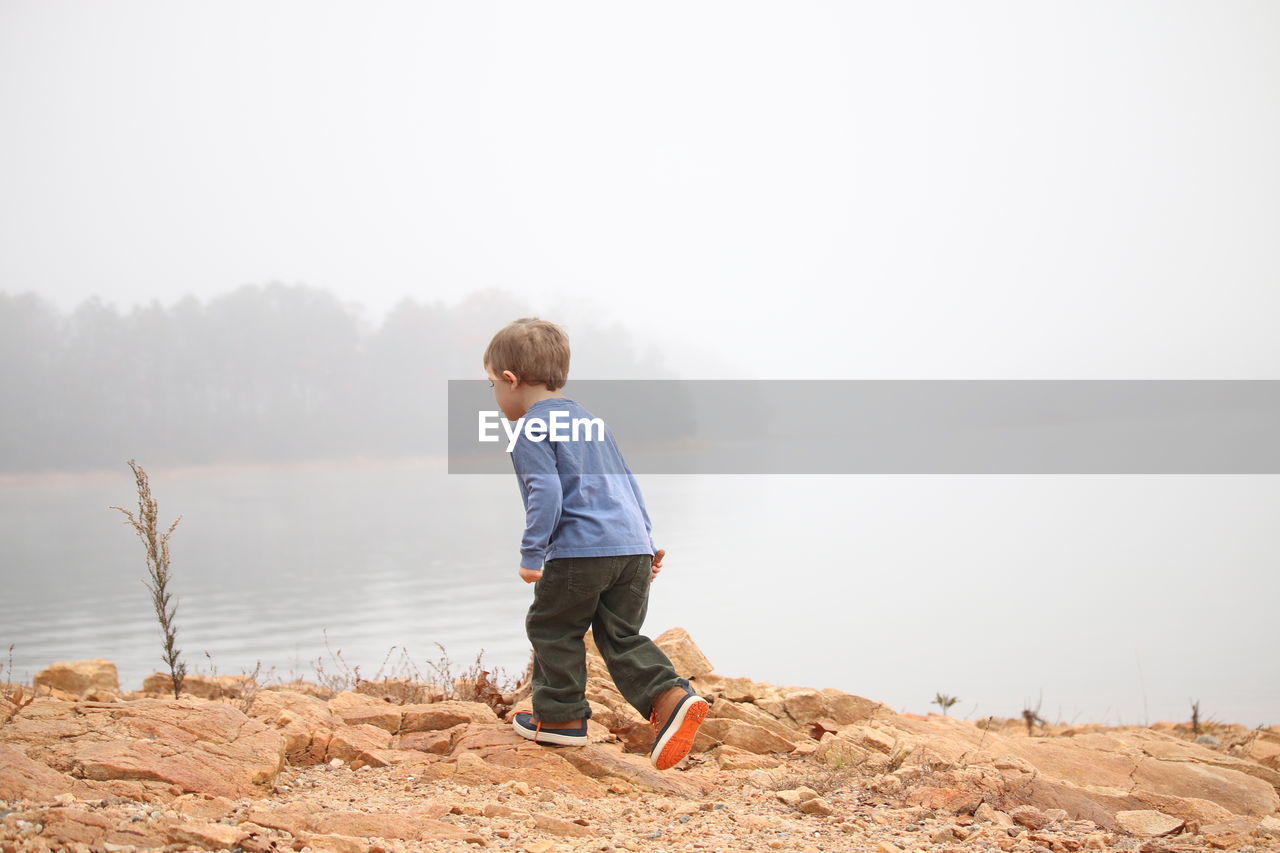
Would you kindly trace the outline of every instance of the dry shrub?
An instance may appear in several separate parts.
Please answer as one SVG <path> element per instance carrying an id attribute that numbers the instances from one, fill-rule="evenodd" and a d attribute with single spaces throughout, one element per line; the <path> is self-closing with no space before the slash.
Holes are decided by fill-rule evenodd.
<path id="1" fill-rule="evenodd" d="M 531 679 L 532 660 L 522 677 L 514 677 L 504 672 L 501 667 L 485 667 L 482 649 L 472 663 L 457 674 L 445 647 L 437 641 L 440 657 L 426 661 L 426 675 L 416 664 L 405 647 L 392 645 L 373 679 L 362 678 L 358 665 L 349 665 L 343 657 L 341 649 L 328 651 L 334 670 L 326 670 L 321 658 L 312 663 L 319 685 L 331 695 L 344 691 L 351 691 L 379 697 L 390 703 L 402 705 L 454 700 L 481 702 L 489 705 L 500 717 L 509 712 Z M 329 648 L 326 631 L 325 642 Z"/>

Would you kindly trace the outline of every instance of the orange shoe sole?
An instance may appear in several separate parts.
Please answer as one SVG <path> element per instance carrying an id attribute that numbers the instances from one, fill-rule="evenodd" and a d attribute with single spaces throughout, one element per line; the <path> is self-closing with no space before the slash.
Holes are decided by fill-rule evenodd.
<path id="1" fill-rule="evenodd" d="M 700 699 L 689 703 L 684 712 L 684 716 L 675 732 L 671 734 L 654 763 L 658 770 L 669 769 L 687 756 L 691 750 L 697 731 L 709 710 L 709 704 L 704 700 Z"/>

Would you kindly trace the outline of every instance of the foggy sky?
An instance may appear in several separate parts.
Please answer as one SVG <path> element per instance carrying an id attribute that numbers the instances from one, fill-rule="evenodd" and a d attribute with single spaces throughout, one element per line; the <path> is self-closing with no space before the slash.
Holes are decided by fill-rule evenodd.
<path id="1" fill-rule="evenodd" d="M 116 305 L 212 298 L 272 281 L 327 289 L 379 321 L 403 297 L 465 306 L 468 294 L 496 287 L 565 328 L 594 358 L 621 339 L 653 347 L 682 379 L 1280 379 L 1280 5 L 1272 0 L 995 2 L 437 2 L 0 0 L 0 292 L 34 292 L 68 310 L 95 294 Z M 1007 713 L 1038 688 L 1070 700 L 1092 682 L 1085 719 L 1140 718 L 1172 714 L 1200 695 L 1219 717 L 1274 723 L 1279 680 L 1266 655 L 1275 592 L 1277 478 L 780 478 L 756 484 L 642 478 L 673 555 L 650 623 L 691 626 L 724 672 L 802 684 L 838 683 L 922 712 L 932 691 L 958 689 L 968 706 Z M 122 444 L 114 482 L 46 477 L 1 488 L 0 562 L 10 576 L 57 586 L 13 599 L 15 639 L 34 666 L 102 654 L 101 595 L 82 593 L 47 568 L 64 565 L 122 589 L 136 557 L 106 538 L 121 522 L 104 507 L 129 496 Z M 348 543 L 365 551 L 367 518 L 328 509 L 339 476 L 321 465 L 315 487 L 296 471 L 204 472 L 175 496 L 159 470 L 163 499 L 189 513 L 191 575 L 216 581 L 227 564 L 264 579 L 320 569 L 305 549 L 337 554 L 337 518 L 358 526 Z M 459 534 L 440 565 L 464 565 L 486 584 L 512 568 L 521 525 L 514 484 L 440 476 L 449 490 L 474 489 L 433 516 L 415 468 L 384 524 L 393 547 L 370 555 L 372 567 L 410 578 L 437 548 L 418 515 Z M 772 631 L 741 631 L 780 614 L 804 623 L 803 640 L 824 651 L 848 643 L 854 615 L 862 645 L 836 676 L 826 653 L 798 661 Z M 257 621 L 238 640 L 208 608 L 208 636 L 245 655 L 258 653 Z M 518 617 L 483 626 L 484 639 L 524 649 Z M 453 378 L 480 380 L 487 317 L 473 349 Z M 31 601 L 84 615 L 81 634 L 64 631 Z M 737 574 L 733 608 L 709 608 L 730 569 Z M 469 536 L 499 511 L 506 538 Z M 381 644 L 394 629 L 355 613 Z M 25 379 L 25 354 L 9 358 L 9 375 Z M 371 485 L 351 505 L 379 506 Z M 50 419 L 74 427 L 74 409 Z"/>
<path id="2" fill-rule="evenodd" d="M 93 293 L 121 304 L 223 293 L 245 283 L 306 283 L 364 303 L 375 321 L 402 296 L 456 300 L 479 287 L 505 287 L 571 328 L 575 316 L 622 322 L 659 343 L 687 378 L 1275 378 L 1280 201 L 1280 6 L 1269 2 L 590 3 L 30 2 L 4 0 L 0 23 L 0 290 L 38 292 L 67 308 Z"/>

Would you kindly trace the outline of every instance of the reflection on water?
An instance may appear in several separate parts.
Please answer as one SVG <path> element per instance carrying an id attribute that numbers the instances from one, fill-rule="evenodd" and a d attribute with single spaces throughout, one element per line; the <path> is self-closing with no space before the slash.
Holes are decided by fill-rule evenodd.
<path id="1" fill-rule="evenodd" d="M 834 686 L 922 714 L 937 691 L 959 696 L 953 716 L 1014 715 L 1043 695 L 1042 715 L 1054 721 L 1136 722 L 1187 717 L 1189 695 L 1219 719 L 1254 725 L 1280 722 L 1280 669 L 1257 650 L 1270 648 L 1271 605 L 1280 589 L 1273 562 L 1277 548 L 1280 477 L 784 477 L 641 476 L 658 543 L 670 553 L 652 595 L 645 630 L 651 637 L 674 625 L 687 627 L 720 672 L 789 685 Z M 182 513 L 171 543 L 179 645 L 190 672 L 240 674 L 260 663 L 280 678 L 314 677 L 317 658 L 328 672 L 342 672 L 331 651 L 367 676 L 400 669 L 402 648 L 423 675 L 443 644 L 458 671 L 483 650 L 487 665 L 522 672 L 530 656 L 523 619 L 534 590 L 515 575 L 524 517 L 514 477 L 497 475 L 450 476 L 438 461 L 149 469 L 163 525 Z M 53 661 L 105 656 L 116 663 L 126 690 L 163 666 L 161 636 L 146 587 L 142 544 L 111 504 L 134 505 L 133 477 L 123 463 L 119 472 L 0 478 L 0 656 L 14 643 L 14 676 L 26 680 Z"/>
<path id="2" fill-rule="evenodd" d="M 279 675 L 313 676 L 317 657 L 333 672 L 332 650 L 371 677 L 393 646 L 407 648 L 420 667 L 439 656 L 438 641 L 463 665 L 483 649 L 485 662 L 523 671 L 529 653 L 522 620 L 531 590 L 515 578 L 521 518 L 518 494 L 510 477 L 449 477 L 437 462 L 404 462 L 396 464 L 152 470 L 149 474 L 164 526 L 179 512 L 184 516 L 172 536 L 172 591 L 177 602 L 178 643 L 191 672 L 240 673 L 260 660 Z M 0 641 L 13 643 L 16 675 L 59 660 L 105 655 L 116 662 L 124 687 L 136 687 L 147 673 L 162 667 L 160 632 L 146 587 L 142 544 L 112 504 L 135 508 L 128 469 L 118 476 L 100 475 L 8 478 L 0 483 L 3 510 L 6 595 L 0 603 Z"/>

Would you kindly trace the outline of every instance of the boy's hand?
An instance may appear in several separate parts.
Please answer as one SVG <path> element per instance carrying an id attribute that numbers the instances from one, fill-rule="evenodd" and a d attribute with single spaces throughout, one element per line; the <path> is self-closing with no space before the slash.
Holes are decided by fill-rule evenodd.
<path id="1" fill-rule="evenodd" d="M 543 571 L 524 568 L 525 567 L 520 567 L 518 571 L 520 578 L 527 583 L 532 583 L 537 581 L 542 577 Z"/>
<path id="2" fill-rule="evenodd" d="M 662 561 L 665 555 L 665 549 L 658 549 L 653 558 L 651 573 L 651 582 L 655 579 L 660 571 L 661 571 Z"/>

